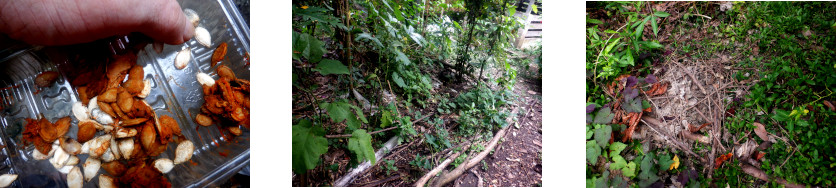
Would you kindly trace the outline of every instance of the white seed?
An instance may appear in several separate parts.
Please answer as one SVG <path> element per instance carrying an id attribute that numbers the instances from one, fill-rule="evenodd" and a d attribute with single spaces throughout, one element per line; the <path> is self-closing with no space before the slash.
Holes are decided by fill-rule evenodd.
<path id="1" fill-rule="evenodd" d="M 53 149 L 49 152 L 46 154 L 44 154 L 36 148 L 35 149 L 32 153 L 32 157 L 37 160 L 44 160 L 49 159 L 53 155 L 55 150 Z"/>
<path id="2" fill-rule="evenodd" d="M 113 120 L 111 116 L 106 113 L 98 109 L 95 109 L 91 111 L 91 114 L 96 121 L 101 124 L 108 125 L 113 124 Z"/>
<path id="3" fill-rule="evenodd" d="M 187 65 L 191 58 L 190 49 L 191 48 L 186 48 L 177 53 L 174 64 L 177 69 L 184 69 Z"/>
<path id="4" fill-rule="evenodd" d="M 49 161 L 53 166 L 54 168 L 59 169 L 67 164 L 68 161 L 70 157 L 71 156 L 64 151 L 64 150 L 59 148 L 54 154 L 52 158 L 51 157 Z"/>
<path id="5" fill-rule="evenodd" d="M 82 145 L 80 150 L 80 154 L 89 154 L 90 149 L 89 151 L 91 141 L 88 141 L 83 144 Z"/>
<path id="6" fill-rule="evenodd" d="M 87 108 L 83 106 L 82 102 L 77 102 L 73 104 L 72 111 L 77 120 L 81 121 L 82 120 L 89 120 L 89 113 Z"/>
<path id="7" fill-rule="evenodd" d="M 105 174 L 101 174 L 100 176 L 99 174 L 99 188 L 115 188 L 117 187 L 113 185 L 113 178 Z"/>
<path id="8" fill-rule="evenodd" d="M 83 163 L 85 181 L 89 181 L 95 177 L 99 170 L 101 166 L 101 161 L 97 159 L 93 158 L 87 158 L 84 164 Z"/>
<path id="9" fill-rule="evenodd" d="M 173 169 L 174 165 L 173 161 L 167 158 L 160 158 L 154 161 L 154 167 L 159 171 L 164 174 L 168 173 L 169 171 Z"/>
<path id="10" fill-rule="evenodd" d="M 90 157 L 96 158 L 103 157 L 103 156 L 110 148 L 111 135 L 107 134 L 95 138 L 92 140 L 87 142 L 91 142 L 89 147 L 90 151 L 89 153 Z"/>
<path id="11" fill-rule="evenodd" d="M 63 143 L 62 141 L 61 147 L 63 150 L 72 155 L 76 155 L 80 153 L 82 145 L 77 141 L 74 139 L 66 139 Z"/>
<path id="12" fill-rule="evenodd" d="M 78 157 L 71 155 L 69 159 L 65 165 L 66 166 L 74 166 L 78 164 L 80 160 L 79 159 Z"/>
<path id="13" fill-rule="evenodd" d="M 83 176 L 79 168 L 77 167 L 73 167 L 71 171 L 67 174 L 67 184 L 69 188 L 81 188 L 83 185 Z"/>
<path id="14" fill-rule="evenodd" d="M 138 131 L 136 129 L 130 128 L 121 128 L 116 131 L 116 138 L 121 138 L 132 137 L 136 135 Z"/>
<path id="15" fill-rule="evenodd" d="M 2 174 L 4 175 L 0 175 L 0 187 L 7 187 L 11 185 L 16 179 L 19 176 L 16 174 Z"/>
<path id="16" fill-rule="evenodd" d="M 194 146 L 192 142 L 188 140 L 183 140 L 185 141 L 180 142 L 177 147 L 175 153 L 175 157 L 174 162 L 175 164 L 179 164 L 184 162 L 190 160 L 194 151 Z"/>
<path id="17" fill-rule="evenodd" d="M 88 110 L 88 113 L 91 113 L 93 110 L 98 108 L 97 100 L 97 96 L 90 99 L 90 100 L 87 106 Z"/>
<path id="18" fill-rule="evenodd" d="M 144 87 L 142 91 L 137 96 L 141 98 L 146 98 L 149 93 L 150 95 L 151 87 L 151 83 L 150 79 L 145 79 L 144 82 Z"/>
<path id="19" fill-rule="evenodd" d="M 118 149 L 118 142 L 117 142 L 115 137 L 111 137 L 110 151 L 115 158 L 115 160 L 117 160 L 121 159 L 121 157 L 120 153 Z"/>
<path id="20" fill-rule="evenodd" d="M 67 174 L 72 170 L 74 166 L 64 166 L 59 169 L 58 170 L 59 172 L 63 174 Z"/>
<path id="21" fill-rule="evenodd" d="M 101 155 L 101 160 L 106 163 L 117 159 L 115 157 L 109 148 Z"/>
<path id="22" fill-rule="evenodd" d="M 101 130 L 103 130 L 105 132 L 111 132 L 114 128 L 114 127 L 109 125 L 105 125 L 103 126 L 102 126 Z"/>
<path id="23" fill-rule="evenodd" d="M 192 23 L 194 27 L 197 27 L 199 23 L 199 19 L 200 20 L 198 15 L 194 10 L 190 9 L 184 9 L 184 13 L 187 19 Z"/>
<path id="24" fill-rule="evenodd" d="M 201 44 L 209 48 L 212 46 L 211 40 L 211 36 L 209 32 L 209 31 L 202 27 L 197 27 L 195 30 L 195 39 Z"/>
<path id="25" fill-rule="evenodd" d="M 120 141 L 119 142 L 119 150 L 121 154 L 125 159 L 130 160 L 130 157 L 132 153 L 134 145 L 134 143 L 133 139 L 129 138 L 128 139 L 124 139 Z"/>
<path id="26" fill-rule="evenodd" d="M 215 83 L 215 81 L 212 77 L 205 73 L 200 72 L 196 74 L 197 81 L 202 85 L 208 86 L 212 87 Z"/>

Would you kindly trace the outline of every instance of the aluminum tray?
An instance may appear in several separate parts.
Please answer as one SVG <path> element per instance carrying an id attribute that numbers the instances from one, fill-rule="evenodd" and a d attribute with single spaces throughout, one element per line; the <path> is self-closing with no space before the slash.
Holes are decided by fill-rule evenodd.
<path id="1" fill-rule="evenodd" d="M 220 63 L 230 67 L 239 78 L 250 79 L 249 66 L 244 59 L 249 57 L 249 29 L 232 2 L 228 0 L 207 1 L 189 0 L 180 0 L 181 7 L 195 10 L 200 15 L 200 25 L 208 30 L 212 36 L 212 47 L 208 48 L 192 40 L 180 45 L 166 45 L 161 53 L 156 53 L 151 45 L 145 46 L 138 54 L 138 64 L 144 68 L 145 78 L 152 80 L 152 91 L 145 99 L 159 116 L 169 115 L 178 121 L 184 137 L 194 142 L 196 148 L 191 162 L 178 165 L 166 175 L 173 187 L 196 187 L 217 186 L 245 167 L 249 166 L 249 130 L 243 128 L 244 134 L 233 139 L 226 139 L 215 125 L 208 127 L 200 127 L 192 120 L 204 101 L 201 87 L 195 78 L 196 73 L 203 72 L 217 79 L 214 69 L 210 68 L 209 60 L 215 47 L 222 42 L 229 44 L 226 58 Z M 0 112 L 0 145 L 0 174 L 12 173 L 20 176 L 11 186 L 18 187 L 66 187 L 66 177 L 51 166 L 47 160 L 37 161 L 32 158 L 33 146 L 20 145 L 20 135 L 26 123 L 25 118 L 36 118 L 39 113 L 54 123 L 60 117 L 71 116 L 71 107 L 73 103 L 80 100 L 76 91 L 67 80 L 67 75 L 62 68 L 72 63 L 56 54 L 55 48 L 25 47 L 6 45 L 0 52 L 0 101 L 3 108 Z M 56 83 L 47 88 L 39 88 L 34 85 L 33 79 L 42 71 L 59 71 L 61 75 Z M 173 61 L 178 51 L 191 47 L 192 59 L 187 68 L 180 70 L 174 68 Z M 175 143 L 170 143 L 168 149 L 160 157 L 173 158 Z M 69 135 L 75 136 L 78 121 L 74 117 Z M 85 183 L 84 187 L 97 187 L 98 177 Z M 78 155 L 81 162 L 77 166 L 81 166 L 87 155 Z M 107 173 L 101 168 L 100 173 Z"/>

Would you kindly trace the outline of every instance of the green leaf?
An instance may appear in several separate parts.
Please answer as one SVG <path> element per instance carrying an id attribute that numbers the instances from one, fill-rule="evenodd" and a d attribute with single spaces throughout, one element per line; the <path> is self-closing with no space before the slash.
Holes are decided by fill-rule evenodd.
<path id="1" fill-rule="evenodd" d="M 654 33 L 654 36 L 658 36 L 658 27 L 656 22 L 656 18 L 651 18 L 650 23 L 651 21 L 651 25 Z"/>
<path id="2" fill-rule="evenodd" d="M 310 61 L 315 63 L 320 61 L 325 52 L 324 46 L 324 42 L 321 41 L 312 36 L 308 36 L 308 46 L 302 52 L 303 56 L 309 59 Z"/>
<path id="3" fill-rule="evenodd" d="M 653 41 L 649 42 L 645 41 L 644 44 L 646 46 L 650 49 L 655 49 L 663 47 L 664 46 L 656 42 L 651 42 Z"/>
<path id="4" fill-rule="evenodd" d="M 380 40 L 372 36 L 368 33 L 359 33 L 361 34 L 357 34 L 355 38 L 355 41 L 359 41 L 362 39 L 373 41 L 376 46 L 374 46 L 378 49 L 382 49 L 384 48 L 382 42 L 381 44 Z"/>
<path id="5" fill-rule="evenodd" d="M 596 164 L 597 162 L 598 157 L 600 156 L 601 152 L 600 146 L 597 145 L 596 141 L 592 140 L 588 141 L 587 140 L 586 155 L 587 161 L 592 164 Z"/>
<path id="6" fill-rule="evenodd" d="M 311 122 L 303 118 L 298 124 L 292 127 L 292 153 L 293 157 L 292 160 L 294 172 L 298 174 L 304 174 L 307 170 L 315 168 L 319 162 L 320 155 L 326 153 L 328 149 L 328 141 L 321 135 L 317 135 L 315 129 L 319 129 L 311 126 Z"/>
<path id="7" fill-rule="evenodd" d="M 353 132 L 352 136 L 349 140 L 348 145 L 348 149 L 354 153 L 358 162 L 361 162 L 366 160 L 370 160 L 372 164 L 376 163 L 375 153 L 371 144 L 371 137 L 366 131 L 362 129 L 358 129 Z"/>
<path id="8" fill-rule="evenodd" d="M 610 170 L 620 170 L 626 166 L 627 164 L 626 160 L 621 156 L 619 155 L 613 155 L 615 156 L 611 156 L 613 161 L 609 166 Z"/>
<path id="9" fill-rule="evenodd" d="M 397 85 L 402 88 L 406 88 L 407 87 L 403 79 L 399 76 L 397 72 L 393 72 L 392 74 L 392 78 L 393 80 L 396 84 Z"/>
<path id="10" fill-rule="evenodd" d="M 360 128 L 361 127 L 361 123 L 360 122 L 356 116 L 351 116 L 350 114 L 347 118 L 346 124 L 347 126 L 347 130 L 356 130 Z"/>
<path id="11" fill-rule="evenodd" d="M 364 123 L 368 123 L 368 121 L 364 115 L 362 109 L 354 105 L 351 105 L 349 106 L 356 110 L 355 111 L 355 112 L 358 118 Z"/>
<path id="12" fill-rule="evenodd" d="M 626 168 L 622 168 L 622 174 L 627 177 L 631 178 L 636 176 L 635 172 L 636 170 L 636 165 L 635 163 L 631 161 L 631 162 L 624 167 Z"/>
<path id="13" fill-rule="evenodd" d="M 669 154 L 665 154 L 660 156 L 659 157 L 659 161 L 658 165 L 659 169 L 666 170 L 668 170 L 669 169 L 671 164 L 674 162 Z"/>
<path id="14" fill-rule="evenodd" d="M 331 103 L 322 103 L 321 108 L 325 109 L 328 113 L 331 120 L 336 123 L 339 123 L 343 121 L 349 117 L 350 115 L 349 107 L 347 103 L 343 102 L 335 102 Z"/>
<path id="15" fill-rule="evenodd" d="M 591 130 L 590 127 L 591 126 L 586 126 L 586 130 L 587 134 L 586 138 L 587 140 L 592 138 L 592 137 L 594 133 L 595 132 Z"/>
<path id="16" fill-rule="evenodd" d="M 593 121 L 593 123 L 598 124 L 608 124 L 612 122 L 612 118 L 613 119 L 615 114 L 611 113 L 611 109 L 608 107 L 600 109 L 598 112 L 597 112 Z"/>
<path id="17" fill-rule="evenodd" d="M 621 38 L 619 38 L 621 37 L 617 38 L 604 49 L 603 54 L 611 54 L 609 53 L 616 44 L 619 44 L 619 42 Z"/>
<path id="18" fill-rule="evenodd" d="M 389 111 L 384 110 L 381 116 L 380 122 L 381 121 L 380 127 L 383 128 L 390 126 L 392 123 L 392 119 L 391 115 Z"/>
<path id="19" fill-rule="evenodd" d="M 666 12 L 662 11 L 656 11 L 654 14 L 654 16 L 661 17 L 665 17 L 670 16 L 670 14 Z"/>
<path id="20" fill-rule="evenodd" d="M 609 146 L 610 152 L 610 156 L 619 155 L 625 149 L 627 145 L 623 143 L 619 142 L 615 142 Z"/>
<path id="21" fill-rule="evenodd" d="M 644 27 L 645 24 L 649 21 L 652 16 L 648 16 L 640 23 L 635 31 L 635 36 L 637 39 L 641 39 L 641 35 L 643 31 Z"/>
<path id="22" fill-rule="evenodd" d="M 622 105 L 623 109 L 628 113 L 633 112 L 637 113 L 642 111 L 642 100 L 640 99 L 635 99 L 633 100 L 627 101 L 623 104 Z"/>
<path id="23" fill-rule="evenodd" d="M 397 55 L 396 59 L 399 61 L 403 63 L 403 65 L 410 65 L 411 62 L 404 53 L 399 50 L 394 50 L 394 51 Z"/>
<path id="24" fill-rule="evenodd" d="M 612 129 L 612 127 L 608 125 L 606 125 L 603 127 L 595 130 L 595 140 L 597 141 L 598 145 L 602 147 L 606 146 L 606 145 L 611 137 Z"/>
<path id="25" fill-rule="evenodd" d="M 654 154 L 651 152 L 650 152 L 646 154 L 641 161 L 641 163 L 640 168 L 641 166 L 642 173 L 650 173 L 650 172 L 653 168 L 654 164 L 653 163 L 653 158 L 655 158 Z"/>
<path id="26" fill-rule="evenodd" d="M 536 4 L 531 4 L 532 6 L 532 10 L 536 15 L 538 12 L 538 8 Z"/>
<path id="27" fill-rule="evenodd" d="M 323 59 L 317 66 L 314 70 L 318 72 L 323 75 L 334 74 L 349 74 L 349 71 L 347 67 L 340 62 L 336 60 L 328 59 Z"/>
<path id="28" fill-rule="evenodd" d="M 596 24 L 603 24 L 603 22 L 599 20 L 595 19 L 588 18 L 585 20 L 589 23 Z"/>

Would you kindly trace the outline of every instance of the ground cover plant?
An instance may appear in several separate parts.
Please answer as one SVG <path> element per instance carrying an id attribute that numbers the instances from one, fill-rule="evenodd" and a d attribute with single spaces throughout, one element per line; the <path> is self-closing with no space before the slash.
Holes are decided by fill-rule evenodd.
<path id="1" fill-rule="evenodd" d="M 498 160 L 507 155 L 513 155 L 529 164 L 540 164 L 539 146 L 530 146 L 535 152 L 522 155 L 502 148 L 519 146 L 518 136 L 527 136 L 526 142 L 539 141 L 539 109 L 539 86 L 516 74 L 521 67 L 532 68 L 525 71 L 540 73 L 542 48 L 519 49 L 512 43 L 524 26 L 522 18 L 515 16 L 517 9 L 516 1 L 500 0 L 457 1 L 378 0 L 293 1 L 292 65 L 293 105 L 292 140 L 293 186 L 433 186 L 468 184 L 471 178 L 474 187 L 484 176 L 486 185 L 501 186 L 505 183 L 520 186 L 540 185 L 539 173 L 515 166 L 518 177 L 500 181 L 492 174 L 509 173 L 500 169 L 508 166 L 488 166 L 485 161 Z M 534 123 L 512 123 L 523 119 L 535 119 Z"/>
<path id="2" fill-rule="evenodd" d="M 745 186 L 832 187 L 836 159 L 832 143 L 836 134 L 832 132 L 833 116 L 836 110 L 832 88 L 836 82 L 833 45 L 836 40 L 836 22 L 829 13 L 836 5 L 831 2 L 598 2 L 587 4 L 587 155 L 587 187 L 627 186 L 651 187 L 684 186 L 725 186 L 738 187 Z M 634 114 L 617 112 L 619 106 L 638 107 L 638 103 L 626 100 L 634 95 L 631 86 L 639 89 L 638 99 L 648 102 L 639 118 L 642 123 L 632 130 Z M 652 76 L 651 80 L 667 84 L 656 88 L 665 90 L 658 95 L 640 84 Z"/>

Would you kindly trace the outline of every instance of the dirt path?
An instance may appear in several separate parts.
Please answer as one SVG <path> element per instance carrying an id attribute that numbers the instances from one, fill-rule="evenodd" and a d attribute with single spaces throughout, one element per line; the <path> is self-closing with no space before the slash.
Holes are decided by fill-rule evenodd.
<path id="1" fill-rule="evenodd" d="M 542 99 L 541 86 L 520 79 L 516 86 L 514 91 L 519 97 L 517 104 L 521 105 L 521 115 L 519 115 L 517 123 L 519 127 L 511 127 L 501 143 L 497 147 L 492 154 L 485 158 L 481 164 L 476 166 L 456 180 L 454 186 L 477 187 L 481 186 L 488 187 L 488 186 L 497 187 L 542 186 Z M 482 185 L 478 184 L 481 177 Z"/>

